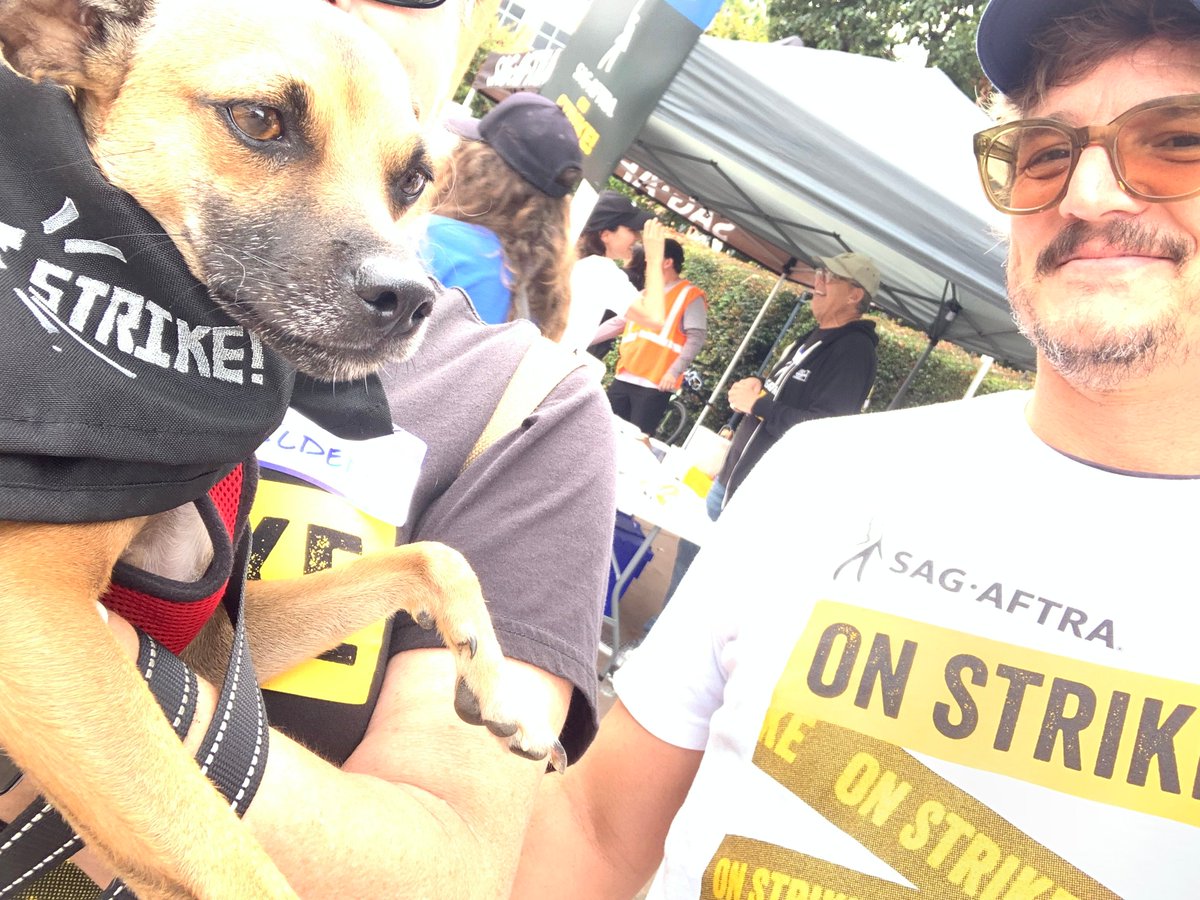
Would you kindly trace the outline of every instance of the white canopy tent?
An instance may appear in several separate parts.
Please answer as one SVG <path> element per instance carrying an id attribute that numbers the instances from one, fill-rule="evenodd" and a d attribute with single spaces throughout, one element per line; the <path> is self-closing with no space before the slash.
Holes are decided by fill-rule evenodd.
<path id="1" fill-rule="evenodd" d="M 777 249 L 776 258 L 757 260 L 779 273 L 789 257 L 804 263 L 851 248 L 875 259 L 885 282 L 878 305 L 925 331 L 936 321 L 944 300 L 954 299 L 963 308 L 942 336 L 969 349 L 1024 366 L 1032 366 L 1033 350 L 1012 324 L 1004 289 L 1004 219 L 984 200 L 971 150 L 971 135 L 990 124 L 988 117 L 938 70 L 893 61 L 782 44 L 749 43 L 704 37 L 692 52 L 626 156 Z"/>
<path id="2" fill-rule="evenodd" d="M 971 150 L 971 135 L 991 124 L 989 118 L 940 71 L 906 63 L 791 45 L 730 41 L 702 36 L 625 157 L 739 228 L 741 240 L 729 240 L 767 268 L 805 283 L 812 258 L 853 250 L 874 258 L 884 279 L 876 304 L 936 340 L 944 339 L 1019 367 L 1032 368 L 1035 353 L 1011 321 L 1004 285 L 1005 219 L 984 200 Z"/>

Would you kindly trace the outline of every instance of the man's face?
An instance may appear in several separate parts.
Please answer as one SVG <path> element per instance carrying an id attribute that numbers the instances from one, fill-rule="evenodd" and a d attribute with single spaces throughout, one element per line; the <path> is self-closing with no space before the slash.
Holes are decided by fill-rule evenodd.
<path id="1" fill-rule="evenodd" d="M 1055 209 L 1013 218 L 1007 282 L 1016 320 L 1048 364 L 1076 387 L 1109 391 L 1165 362 L 1183 359 L 1191 348 L 1200 350 L 1200 198 L 1155 204 L 1129 197 L 1119 189 L 1104 149 L 1095 145 L 1084 148 L 1064 199 Z M 1054 117 L 1074 126 L 1106 123 L 1138 103 L 1166 96 L 1200 92 L 1200 53 L 1156 42 L 1109 59 L 1078 83 L 1051 89 L 1039 107 L 1026 111 L 1028 117 Z"/>
<path id="2" fill-rule="evenodd" d="M 818 269 L 815 276 L 810 309 L 818 324 L 823 326 L 833 321 L 840 314 L 844 314 L 854 301 L 850 296 L 855 289 L 855 284 L 824 269 Z"/>
<path id="3" fill-rule="evenodd" d="M 468 30 L 463 26 L 462 13 L 465 0 L 447 0 L 440 6 L 428 9 L 415 9 L 396 7 L 373 0 L 334 0 L 337 6 L 360 19 L 382 37 L 393 49 L 408 73 L 414 102 L 422 122 L 434 121 L 457 85 L 453 83 L 457 73 L 461 42 L 467 38 Z"/>

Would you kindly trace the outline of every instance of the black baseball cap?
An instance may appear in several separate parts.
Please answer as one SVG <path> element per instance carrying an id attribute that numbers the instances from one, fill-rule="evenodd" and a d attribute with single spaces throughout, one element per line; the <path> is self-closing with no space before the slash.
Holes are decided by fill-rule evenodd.
<path id="1" fill-rule="evenodd" d="M 623 225 L 635 231 L 641 231 L 645 223 L 652 218 L 654 214 L 640 208 L 619 192 L 608 190 L 601 191 L 597 201 L 582 230 L 586 232 L 614 230 Z"/>
<path id="2" fill-rule="evenodd" d="M 576 132 L 564 113 L 552 100 L 534 93 L 518 92 L 506 98 L 480 119 L 453 119 L 448 123 L 449 129 L 467 139 L 485 142 L 515 171 L 526 181 L 548 196 L 561 198 L 575 189 L 581 176 L 582 155 Z"/>
<path id="3" fill-rule="evenodd" d="M 985 75 L 1001 93 L 1008 93 L 1021 86 L 1027 76 L 1032 56 L 1031 37 L 1055 18 L 1074 13 L 1096 4 L 1100 0 L 990 0 L 982 15 L 976 37 L 977 56 Z M 1200 9 L 1200 0 L 1191 0 L 1193 5 Z"/>

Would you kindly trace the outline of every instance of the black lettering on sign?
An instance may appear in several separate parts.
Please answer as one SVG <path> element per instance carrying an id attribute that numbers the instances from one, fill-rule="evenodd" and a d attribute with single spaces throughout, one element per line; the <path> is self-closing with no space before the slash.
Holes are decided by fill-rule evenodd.
<path id="1" fill-rule="evenodd" d="M 269 555 L 273 551 L 289 523 L 286 519 L 271 517 L 264 517 L 253 531 L 252 538 L 252 545 L 247 568 L 247 578 L 251 580 L 260 580 L 262 566 Z"/>
<path id="2" fill-rule="evenodd" d="M 862 643 L 862 634 L 850 624 L 832 624 L 824 631 L 820 639 L 815 656 L 809 671 L 807 681 L 810 690 L 819 697 L 832 698 L 840 696 L 848 687 L 852 670 Z M 834 651 L 834 645 L 839 637 L 844 638 L 839 660 L 831 682 L 826 683 L 823 678 Z"/>
<path id="3" fill-rule="evenodd" d="M 309 574 L 331 568 L 333 564 L 333 551 L 338 550 L 361 555 L 363 551 L 362 540 L 359 536 L 316 525 L 310 525 L 307 534 L 304 573 Z"/>
<path id="4" fill-rule="evenodd" d="M 319 655 L 318 659 L 324 661 L 353 667 L 356 663 L 357 659 L 357 645 L 347 643 L 343 643 L 336 647 L 326 651 Z"/>
<path id="5" fill-rule="evenodd" d="M 1009 686 L 993 746 L 996 750 L 1009 751 L 1012 742 L 1027 686 L 1041 686 L 1045 680 L 1043 674 L 1000 663 L 996 668 L 997 675 L 1008 680 Z"/>
<path id="6" fill-rule="evenodd" d="M 901 704 L 912 667 L 917 647 L 914 641 L 904 640 L 897 663 L 893 667 L 890 637 L 885 634 L 877 634 L 868 655 L 865 668 L 854 704 L 863 709 L 868 709 L 874 681 L 879 680 L 884 714 L 893 719 L 898 718 Z"/>
<path id="7" fill-rule="evenodd" d="M 943 702 L 936 703 L 933 710 L 933 722 L 940 733 L 951 739 L 962 739 L 971 735 L 977 726 L 979 718 L 978 705 L 963 682 L 962 673 L 969 669 L 971 683 L 977 686 L 986 686 L 988 678 L 987 667 L 978 657 L 968 654 L 957 654 L 948 661 L 945 668 L 945 682 L 960 711 L 959 723 L 955 724 L 950 720 L 950 705 Z"/>
<path id="8" fill-rule="evenodd" d="M 1056 740 L 1056 734 L 1062 734 L 1064 765 L 1076 771 L 1082 770 L 1079 734 L 1092 723 L 1096 712 L 1096 695 L 1087 685 L 1056 677 L 1051 686 L 1050 695 L 1033 757 L 1042 761 L 1050 761 Z M 1075 698 L 1075 715 L 1067 715 L 1067 697 Z"/>
<path id="9" fill-rule="evenodd" d="M 1114 773 L 1117 754 L 1120 747 L 1122 734 L 1131 697 L 1129 693 L 1114 690 L 1106 720 L 1105 727 L 1098 752 L 1094 771 L 1097 776 L 1111 779 Z"/>
<path id="10" fill-rule="evenodd" d="M 1163 701 L 1153 698 L 1147 698 L 1144 703 L 1127 780 L 1130 785 L 1146 786 L 1151 759 L 1157 757 L 1161 789 L 1174 794 L 1180 794 L 1180 786 L 1174 741 L 1175 736 L 1196 710 L 1194 706 L 1178 705 L 1165 721 L 1160 721 L 1163 705 Z"/>

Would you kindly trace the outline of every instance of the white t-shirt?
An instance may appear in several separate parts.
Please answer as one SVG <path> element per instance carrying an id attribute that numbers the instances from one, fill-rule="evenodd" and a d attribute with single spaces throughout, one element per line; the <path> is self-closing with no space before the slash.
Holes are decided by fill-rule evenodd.
<path id="1" fill-rule="evenodd" d="M 644 645 L 617 674 L 617 691 L 637 721 L 665 742 L 706 751 L 694 784 L 667 837 L 665 859 L 649 897 L 767 900 L 910 897 L 1037 898 L 1184 898 L 1200 893 L 1200 611 L 1195 584 L 1200 481 L 1119 474 L 1080 463 L 1042 444 L 1024 422 L 1025 394 L 1015 392 L 916 410 L 819 421 L 796 427 L 755 467 Z"/>
<path id="2" fill-rule="evenodd" d="M 592 255 L 578 260 L 574 263 L 570 279 L 571 300 L 566 328 L 559 342 L 570 350 L 585 350 L 600 324 L 604 311 L 610 309 L 623 316 L 628 308 L 641 295 L 614 260 L 598 255 Z"/>

